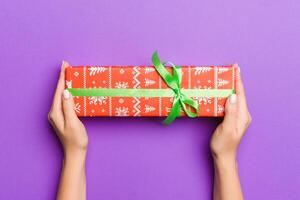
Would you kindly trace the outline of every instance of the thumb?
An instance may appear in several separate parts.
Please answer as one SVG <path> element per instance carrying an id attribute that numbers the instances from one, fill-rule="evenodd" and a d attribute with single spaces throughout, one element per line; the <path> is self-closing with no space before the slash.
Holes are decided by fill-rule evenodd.
<path id="1" fill-rule="evenodd" d="M 74 119 L 77 119 L 77 116 L 74 109 L 74 101 L 72 96 L 70 92 L 66 89 L 63 92 L 63 109 L 64 117 L 66 122 Z"/>
<path id="2" fill-rule="evenodd" d="M 229 96 L 226 102 L 225 107 L 225 116 L 223 122 L 227 124 L 228 123 L 230 124 L 235 122 L 237 117 L 237 95 L 235 94 L 233 94 Z"/>

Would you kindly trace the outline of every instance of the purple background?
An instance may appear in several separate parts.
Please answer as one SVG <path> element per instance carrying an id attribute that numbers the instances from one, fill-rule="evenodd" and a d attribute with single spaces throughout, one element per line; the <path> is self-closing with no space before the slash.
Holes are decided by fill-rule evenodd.
<path id="1" fill-rule="evenodd" d="M 131 0 L 127 1 L 105 0 L 78 1 L 44 0 L 0 0 L 0 87 L 1 91 L 0 144 L 0 199 L 54 199 L 61 169 L 62 153 L 59 142 L 48 124 L 47 117 L 55 87 L 61 62 L 64 59 L 75 65 L 86 64 L 113 65 L 149 65 L 152 52 L 157 49 L 161 57 L 169 59 L 178 64 L 194 64 L 199 65 L 240 63 L 253 122 L 242 142 L 239 152 L 239 165 L 240 175 L 246 199 L 300 199 L 300 126 L 299 107 L 300 43 L 300 4 L 298 0 L 254 0 L 250 1 L 232 0 L 212 0 L 208 1 L 190 0 L 157 0 L 147 1 Z M 190 200 L 211 198 L 213 173 L 209 149 L 209 139 L 219 120 L 215 119 L 180 119 L 167 128 L 159 123 L 163 120 L 156 118 L 123 119 L 91 118 L 84 120 L 90 140 L 87 164 L 87 184 L 88 199 L 155 199 Z"/>

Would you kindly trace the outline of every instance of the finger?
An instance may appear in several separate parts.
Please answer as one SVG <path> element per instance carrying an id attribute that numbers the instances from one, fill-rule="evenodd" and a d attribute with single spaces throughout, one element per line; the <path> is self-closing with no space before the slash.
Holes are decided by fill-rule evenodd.
<path id="1" fill-rule="evenodd" d="M 64 115 L 65 123 L 67 123 L 71 122 L 75 120 L 78 120 L 78 118 L 75 112 L 74 107 L 74 102 L 73 98 L 71 94 L 68 90 L 64 90 L 63 93 L 63 111 Z"/>
<path id="2" fill-rule="evenodd" d="M 241 76 L 240 69 L 238 65 L 239 64 L 234 64 L 234 65 L 238 70 L 237 76 L 236 79 L 236 94 L 239 96 L 237 97 L 245 98 L 245 92 L 244 87 Z"/>
<path id="3" fill-rule="evenodd" d="M 232 124 L 236 122 L 237 116 L 237 104 L 238 99 L 236 94 L 231 94 L 227 99 L 225 106 L 225 116 L 223 122 L 223 123 L 231 125 Z"/>
<path id="4" fill-rule="evenodd" d="M 247 109 L 247 105 L 246 96 L 243 83 L 241 76 L 240 69 L 238 65 L 234 63 L 235 67 L 237 67 L 238 71 L 236 79 L 236 92 L 238 101 L 238 105 L 240 109 L 241 110 L 245 110 Z"/>
<path id="5" fill-rule="evenodd" d="M 69 64 L 67 62 L 63 61 L 62 64 L 59 78 L 56 89 L 53 100 L 52 109 L 55 110 L 61 110 L 61 104 L 62 100 L 61 99 L 61 95 L 64 89 L 65 81 L 65 68 L 69 66 Z"/>
<path id="6" fill-rule="evenodd" d="M 65 69 L 68 65 L 69 64 L 63 61 L 59 78 L 54 96 L 52 105 L 50 111 L 48 115 L 48 118 L 50 122 L 55 129 L 60 131 L 63 129 L 64 125 L 64 118 L 62 109 L 61 92 L 63 91 L 64 85 L 64 83 Z"/>

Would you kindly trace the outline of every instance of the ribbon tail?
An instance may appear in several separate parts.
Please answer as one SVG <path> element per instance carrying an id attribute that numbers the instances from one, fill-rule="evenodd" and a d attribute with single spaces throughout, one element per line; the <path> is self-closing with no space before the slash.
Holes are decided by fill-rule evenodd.
<path id="1" fill-rule="evenodd" d="M 162 122 L 166 125 L 168 125 L 172 123 L 180 114 L 180 107 L 181 107 L 180 105 L 179 98 L 176 97 L 176 99 L 174 99 L 173 105 L 171 110 L 169 114 L 165 120 Z"/>
<path id="2" fill-rule="evenodd" d="M 186 97 L 187 96 L 182 96 L 182 98 L 180 102 L 182 107 L 184 111 L 187 115 L 189 117 L 194 118 L 198 116 L 199 110 L 200 110 L 199 105 L 198 103 L 191 99 Z M 187 105 L 188 105 L 196 111 L 194 112 L 193 112 L 187 109 L 186 106 Z"/>

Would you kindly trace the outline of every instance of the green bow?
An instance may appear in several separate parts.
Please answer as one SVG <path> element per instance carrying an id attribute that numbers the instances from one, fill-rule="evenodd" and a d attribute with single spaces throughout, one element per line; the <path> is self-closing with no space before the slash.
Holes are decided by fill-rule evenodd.
<path id="1" fill-rule="evenodd" d="M 167 117 L 164 121 L 165 124 L 169 124 L 173 122 L 180 114 L 181 107 L 187 115 L 189 117 L 193 117 L 191 118 L 197 117 L 197 113 L 199 112 L 199 107 L 198 103 L 191 98 L 182 93 L 181 90 L 182 73 L 181 66 L 173 66 L 173 76 L 169 73 L 163 64 L 161 63 L 159 58 L 157 52 L 154 52 L 152 56 L 152 61 L 157 71 L 164 80 L 167 85 L 173 90 L 175 94 L 171 111 Z M 188 105 L 196 111 L 197 112 L 193 112 L 188 109 L 186 105 Z"/>

